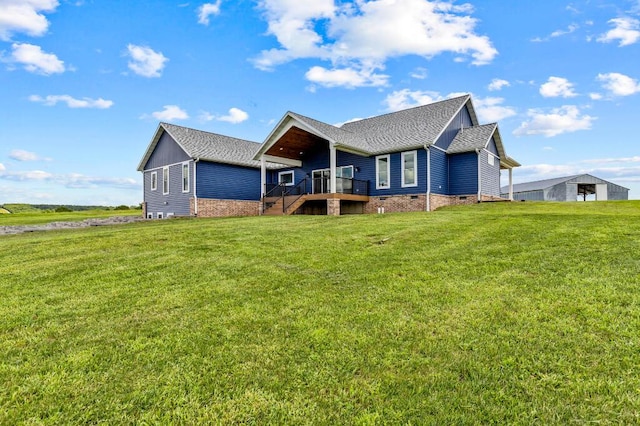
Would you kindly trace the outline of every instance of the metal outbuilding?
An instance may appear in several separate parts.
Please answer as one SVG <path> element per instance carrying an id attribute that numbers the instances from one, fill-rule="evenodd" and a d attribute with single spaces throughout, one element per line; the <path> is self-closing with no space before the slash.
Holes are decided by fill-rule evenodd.
<path id="1" fill-rule="evenodd" d="M 629 189 L 588 174 L 577 175 L 517 184 L 513 185 L 513 200 L 518 201 L 577 201 L 579 198 L 586 201 L 588 195 L 595 195 L 595 199 L 600 201 L 607 200 L 628 200 L 628 195 Z M 508 198 L 508 185 L 501 188 L 502 198 Z"/>

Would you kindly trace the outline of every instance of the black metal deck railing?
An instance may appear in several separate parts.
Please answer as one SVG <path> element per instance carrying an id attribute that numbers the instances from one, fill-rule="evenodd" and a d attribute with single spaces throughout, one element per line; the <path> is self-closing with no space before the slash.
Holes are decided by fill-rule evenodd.
<path id="1" fill-rule="evenodd" d="M 276 184 L 271 183 L 265 184 L 265 198 L 282 198 L 282 208 L 284 212 L 302 196 L 308 194 L 319 194 L 330 193 L 330 179 L 325 177 L 321 178 L 312 178 L 306 177 L 294 185 Z M 336 177 L 336 192 L 341 194 L 368 195 L 369 189 L 369 185 L 368 181 L 349 178 Z M 266 208 L 268 206 L 263 206 L 263 213 Z"/>

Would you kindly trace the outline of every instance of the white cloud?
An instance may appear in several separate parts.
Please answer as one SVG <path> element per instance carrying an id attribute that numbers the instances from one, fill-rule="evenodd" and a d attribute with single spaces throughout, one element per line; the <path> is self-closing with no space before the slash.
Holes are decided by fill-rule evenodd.
<path id="1" fill-rule="evenodd" d="M 603 83 L 602 86 L 613 95 L 618 96 L 628 96 L 636 93 L 640 93 L 640 83 L 636 80 L 623 74 L 617 73 L 609 73 L 605 74 L 598 74 L 597 79 Z"/>
<path id="2" fill-rule="evenodd" d="M 23 162 L 30 161 L 51 161 L 51 159 L 49 158 L 42 157 L 33 152 L 28 151 L 19 149 L 15 149 L 10 152 L 9 157 L 14 160 Z"/>
<path id="3" fill-rule="evenodd" d="M 494 78 L 489 85 L 488 88 L 489 91 L 498 91 L 505 87 L 509 87 L 510 83 L 506 80 L 502 79 Z"/>
<path id="4" fill-rule="evenodd" d="M 162 111 L 153 112 L 151 115 L 154 118 L 161 121 L 165 121 L 184 120 L 189 118 L 187 112 L 183 110 L 179 107 L 175 105 L 165 105 Z"/>
<path id="5" fill-rule="evenodd" d="M 422 67 L 419 67 L 410 73 L 411 78 L 419 79 L 421 80 L 427 78 L 428 74 L 428 70 L 427 69 Z"/>
<path id="6" fill-rule="evenodd" d="M 392 112 L 423 105 L 444 99 L 439 93 L 432 91 L 411 91 L 408 89 L 401 89 L 393 92 L 386 97 L 383 103 L 386 104 L 387 110 Z"/>
<path id="7" fill-rule="evenodd" d="M 473 103 L 479 119 L 482 122 L 494 123 L 506 118 L 516 115 L 516 110 L 512 107 L 500 105 L 504 102 L 504 98 L 494 97 L 488 97 L 484 98 L 474 98 Z"/>
<path id="8" fill-rule="evenodd" d="M 8 41 L 13 33 L 24 33 L 31 36 L 41 36 L 47 32 L 49 22 L 42 13 L 47 13 L 54 12 L 59 4 L 57 0 L 2 0 L 0 3 L 0 40 Z"/>
<path id="9" fill-rule="evenodd" d="M 0 164 L 0 171 L 5 171 L 6 169 L 6 168 L 1 162 Z"/>
<path id="10" fill-rule="evenodd" d="M 53 106 L 60 102 L 66 103 L 69 108 L 86 108 L 107 109 L 113 106 L 114 102 L 110 100 L 105 100 L 101 98 L 93 99 L 86 97 L 79 99 L 74 98 L 69 95 L 49 95 L 44 98 L 38 95 L 32 95 L 29 97 L 29 101 L 41 103 L 47 106 Z"/>
<path id="11" fill-rule="evenodd" d="M 63 73 L 65 70 L 64 62 L 58 59 L 56 55 L 54 54 L 43 52 L 40 46 L 23 43 L 12 43 L 12 57 L 11 61 L 13 62 L 22 64 L 27 71 L 38 74 L 47 75 L 59 73 Z"/>
<path id="12" fill-rule="evenodd" d="M 105 177 L 96 177 L 83 175 L 78 173 L 56 174 L 40 170 L 33 170 L 31 171 L 14 171 L 10 172 L 4 171 L 0 174 L 0 179 L 11 181 L 24 182 L 47 182 L 62 185 L 68 188 L 77 189 L 105 187 L 109 187 L 125 189 L 139 189 L 140 185 L 135 179 L 129 178 Z"/>
<path id="13" fill-rule="evenodd" d="M 351 68 L 335 69 L 329 70 L 323 67 L 315 66 L 308 70 L 305 76 L 311 82 L 327 87 L 335 87 L 342 86 L 348 88 L 352 88 L 368 86 L 386 86 L 389 76 L 375 73 L 375 69 L 357 69 Z"/>
<path id="14" fill-rule="evenodd" d="M 127 46 L 128 54 L 131 59 L 128 64 L 128 67 L 135 73 L 144 77 L 160 77 L 165 64 L 169 59 L 164 56 L 161 52 L 157 52 L 146 46 L 139 46 L 130 44 Z"/>
<path id="15" fill-rule="evenodd" d="M 603 98 L 602 94 L 593 92 L 594 93 L 590 93 L 589 96 L 591 100 L 599 100 L 603 99 Z"/>
<path id="16" fill-rule="evenodd" d="M 377 79 L 361 78 L 364 70 L 382 69 L 389 58 L 410 55 L 417 55 L 428 58 L 447 52 L 455 54 L 457 60 L 470 57 L 473 64 L 480 65 L 491 62 L 497 53 L 488 37 L 476 34 L 475 29 L 477 19 L 470 17 L 471 8 L 468 4 L 457 6 L 444 1 L 400 0 L 360 1 L 336 5 L 334 0 L 321 0 L 310 2 L 286 0 L 263 0 L 259 2 L 268 22 L 268 34 L 275 36 L 281 48 L 262 51 L 254 61 L 256 68 L 270 71 L 277 65 L 300 58 L 310 58 L 331 61 L 333 70 L 320 67 L 311 68 L 306 75 L 333 86 L 345 85 L 352 88 L 358 81 L 365 85 L 380 85 L 381 76 L 371 73 Z M 350 77 L 344 78 L 345 69 L 350 72 Z"/>
<path id="17" fill-rule="evenodd" d="M 560 37 L 564 35 L 570 34 L 574 32 L 579 29 L 579 25 L 575 24 L 571 24 L 565 29 L 557 30 L 552 32 L 549 36 L 545 37 L 536 37 L 531 40 L 533 42 L 548 42 L 550 39 Z"/>
<path id="18" fill-rule="evenodd" d="M 536 109 L 530 109 L 527 114 L 530 119 L 522 123 L 519 128 L 513 132 L 515 136 L 532 135 L 542 135 L 546 137 L 551 137 L 580 130 L 586 130 L 590 129 L 593 122 L 597 118 L 586 115 L 582 115 L 578 107 L 573 105 L 566 105 L 559 108 L 554 108 L 548 114 Z"/>
<path id="19" fill-rule="evenodd" d="M 218 0 L 214 3 L 205 3 L 201 5 L 198 9 L 198 23 L 205 25 L 209 25 L 209 17 L 213 15 L 214 16 L 220 14 L 220 8 L 221 0 Z"/>
<path id="20" fill-rule="evenodd" d="M 544 97 L 561 97 L 565 98 L 578 96 L 573 89 L 573 84 L 564 78 L 551 76 L 547 83 L 542 84 L 539 90 L 540 94 Z"/>
<path id="21" fill-rule="evenodd" d="M 615 27 L 596 39 L 597 41 L 606 43 L 619 40 L 619 45 L 620 47 L 633 44 L 640 40 L 640 22 L 636 19 L 628 17 L 623 17 L 621 18 L 617 18 L 607 21 Z"/>
<path id="22" fill-rule="evenodd" d="M 216 118 L 219 121 L 228 122 L 233 124 L 237 124 L 247 120 L 249 116 L 246 112 L 240 109 L 233 107 L 235 108 L 230 108 L 227 115 Z"/>

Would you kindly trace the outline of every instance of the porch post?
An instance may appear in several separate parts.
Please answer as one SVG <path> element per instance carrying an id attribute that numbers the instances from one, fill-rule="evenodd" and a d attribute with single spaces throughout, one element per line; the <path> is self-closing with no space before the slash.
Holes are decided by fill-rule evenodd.
<path id="1" fill-rule="evenodd" d="M 509 168 L 509 200 L 512 201 L 513 201 L 513 181 L 512 172 L 513 168 Z"/>
<path id="2" fill-rule="evenodd" d="M 336 193 L 336 150 L 332 143 L 330 143 L 330 193 Z"/>
<path id="3" fill-rule="evenodd" d="M 262 199 L 265 195 L 266 185 L 266 162 L 264 156 L 260 156 L 261 168 L 261 187 L 260 191 L 261 197 Z"/>

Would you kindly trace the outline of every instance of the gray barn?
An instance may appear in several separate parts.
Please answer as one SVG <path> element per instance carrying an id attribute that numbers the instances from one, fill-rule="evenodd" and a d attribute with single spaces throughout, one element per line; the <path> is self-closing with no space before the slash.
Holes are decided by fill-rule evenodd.
<path id="1" fill-rule="evenodd" d="M 604 180 L 588 174 L 583 174 L 518 184 L 513 185 L 513 199 L 516 201 L 526 200 L 531 201 L 577 201 L 579 196 L 582 200 L 586 200 L 588 195 L 595 195 L 595 200 L 628 200 L 628 195 L 629 189 Z M 508 198 L 508 186 L 501 187 L 502 197 Z"/>

